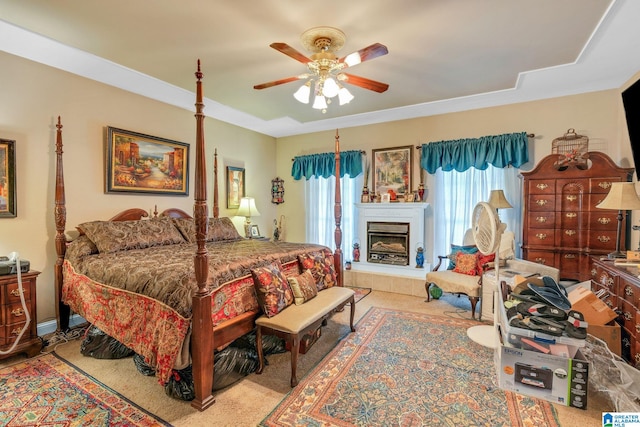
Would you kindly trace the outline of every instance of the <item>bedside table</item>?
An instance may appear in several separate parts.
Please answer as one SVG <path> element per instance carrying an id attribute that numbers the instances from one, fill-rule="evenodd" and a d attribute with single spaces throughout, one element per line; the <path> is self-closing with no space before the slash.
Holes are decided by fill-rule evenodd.
<path id="1" fill-rule="evenodd" d="M 26 322 L 26 315 L 21 303 L 17 275 L 5 275 L 0 277 L 0 351 L 8 351 L 15 341 Z M 20 353 L 26 353 L 27 357 L 32 357 L 38 354 L 42 347 L 42 341 L 37 334 L 36 278 L 41 273 L 35 270 L 21 275 L 25 302 L 28 308 L 31 320 L 29 327 L 24 333 L 14 350 L 7 354 L 0 354 L 0 360 Z"/>

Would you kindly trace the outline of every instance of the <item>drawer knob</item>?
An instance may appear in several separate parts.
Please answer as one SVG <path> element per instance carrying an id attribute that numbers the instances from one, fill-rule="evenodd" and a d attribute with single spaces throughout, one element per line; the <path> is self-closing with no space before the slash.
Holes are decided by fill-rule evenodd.
<path id="1" fill-rule="evenodd" d="M 13 310 L 12 309 L 11 314 L 14 316 L 19 317 L 24 315 L 25 313 L 23 309 L 22 308 L 18 308 Z"/>
<path id="2" fill-rule="evenodd" d="M 632 320 L 632 316 L 631 313 L 625 311 L 624 313 L 623 311 L 623 315 L 626 321 L 630 321 Z"/>
<path id="3" fill-rule="evenodd" d="M 540 183 L 535 186 L 540 190 L 544 190 L 548 188 L 548 184 Z"/>
<path id="4" fill-rule="evenodd" d="M 609 287 L 613 287 L 614 283 L 614 279 L 612 277 L 608 277 L 606 281 L 606 285 Z"/>
<path id="5" fill-rule="evenodd" d="M 597 222 L 604 225 L 609 224 L 611 221 L 611 219 L 606 217 L 601 217 L 597 219 Z"/>
<path id="6" fill-rule="evenodd" d="M 594 277 L 597 275 L 597 269 L 595 268 L 594 267 L 591 271 L 591 276 Z"/>
<path id="7" fill-rule="evenodd" d="M 535 235 L 538 239 L 543 240 L 547 238 L 547 234 L 543 233 L 538 233 Z"/>
<path id="8" fill-rule="evenodd" d="M 574 254 L 565 254 L 564 257 L 566 259 L 575 259 L 576 257 L 576 255 Z"/>
<path id="9" fill-rule="evenodd" d="M 11 331 L 11 335 L 19 336 L 18 335 L 20 334 L 21 328 L 16 328 L 12 330 Z"/>
<path id="10" fill-rule="evenodd" d="M 636 323 L 635 330 L 636 328 L 636 332 L 640 333 L 640 324 Z"/>
<path id="11" fill-rule="evenodd" d="M 548 218 L 540 216 L 535 218 L 536 222 L 541 223 L 546 223 L 547 219 Z"/>
<path id="12" fill-rule="evenodd" d="M 609 189 L 611 187 L 612 183 L 610 182 L 603 181 L 599 183 L 598 186 L 603 189 Z"/>
<path id="13" fill-rule="evenodd" d="M 569 236 L 572 236 L 578 233 L 574 230 L 566 230 L 565 233 L 566 234 Z"/>
<path id="14" fill-rule="evenodd" d="M 18 297 L 20 296 L 20 292 L 18 288 L 14 289 L 9 293 L 13 296 L 18 296 Z"/>
<path id="15" fill-rule="evenodd" d="M 548 202 L 548 200 L 542 199 L 538 200 L 537 199 L 535 203 L 539 206 L 543 206 L 547 204 Z"/>
<path id="16" fill-rule="evenodd" d="M 577 217 L 577 213 L 573 212 L 569 212 L 564 215 L 568 218 L 573 218 Z"/>
<path id="17" fill-rule="evenodd" d="M 567 198 L 566 199 L 571 202 L 575 201 L 576 199 L 577 201 L 577 196 L 575 195 L 569 195 L 565 197 Z"/>
<path id="18" fill-rule="evenodd" d="M 537 257 L 539 258 L 535 258 L 535 262 L 541 264 L 546 264 L 546 260 L 543 258 Z"/>
<path id="19" fill-rule="evenodd" d="M 612 239 L 608 236 L 605 236 L 601 235 L 596 238 L 602 243 L 605 243 L 610 241 Z"/>
<path id="20" fill-rule="evenodd" d="M 633 296 L 634 292 L 633 293 L 633 288 L 630 286 L 626 286 L 625 289 L 625 295 L 629 296 Z"/>

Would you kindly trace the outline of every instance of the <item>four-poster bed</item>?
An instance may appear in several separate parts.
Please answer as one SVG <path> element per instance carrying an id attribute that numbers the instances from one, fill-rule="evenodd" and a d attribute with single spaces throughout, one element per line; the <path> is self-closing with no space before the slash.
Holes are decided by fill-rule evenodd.
<path id="1" fill-rule="evenodd" d="M 335 203 L 335 252 L 321 245 L 258 241 L 240 237 L 228 218 L 219 218 L 217 162 L 217 149 L 214 156 L 213 217 L 208 218 L 202 86 L 202 75 L 199 60 L 196 75 L 196 155 L 193 217 L 173 207 L 151 217 L 144 209 L 128 209 L 106 221 L 92 221 L 78 225 L 80 236 L 69 243 L 65 237 L 66 208 L 62 153 L 62 125 L 59 117 L 57 122 L 56 152 L 55 218 L 56 232 L 55 243 L 57 258 L 54 269 L 57 306 L 58 329 L 63 332 L 68 330 L 71 310 L 150 361 L 161 383 L 165 383 L 174 366 L 191 363 L 194 381 L 193 407 L 203 411 L 213 403 L 214 350 L 223 348 L 234 340 L 254 330 L 256 317 L 260 315 L 250 270 L 254 266 L 278 260 L 285 274 L 300 274 L 299 256 L 312 253 L 332 261 L 336 285 L 342 286 L 341 213 L 339 135 L 335 137 L 336 190 Z M 143 278 L 142 285 L 134 283 L 137 277 Z"/>

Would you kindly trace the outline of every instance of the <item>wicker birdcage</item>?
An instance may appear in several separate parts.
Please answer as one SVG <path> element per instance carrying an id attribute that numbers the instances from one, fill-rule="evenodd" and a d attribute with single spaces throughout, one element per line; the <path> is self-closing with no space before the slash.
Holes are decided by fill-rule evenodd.
<path id="1" fill-rule="evenodd" d="M 552 145 L 552 154 L 557 154 L 559 157 L 556 166 L 560 169 L 565 169 L 572 165 L 581 169 L 587 167 L 588 151 L 588 137 L 582 135 L 578 135 L 572 127 L 564 135 L 553 140 Z"/>

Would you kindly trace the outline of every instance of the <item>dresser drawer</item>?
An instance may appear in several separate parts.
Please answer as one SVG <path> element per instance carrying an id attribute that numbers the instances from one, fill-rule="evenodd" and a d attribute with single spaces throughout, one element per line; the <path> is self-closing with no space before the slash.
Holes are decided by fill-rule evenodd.
<path id="1" fill-rule="evenodd" d="M 530 212 L 555 212 L 555 195 L 552 194 L 548 195 L 537 195 L 533 194 L 529 195 L 529 199 L 528 208 Z"/>
<path id="2" fill-rule="evenodd" d="M 557 209 L 563 212 L 578 212 L 582 211 L 587 210 L 588 204 L 588 196 L 582 193 L 576 192 L 569 192 L 565 191 L 556 195 L 556 205 Z"/>
<path id="3" fill-rule="evenodd" d="M 584 234 L 579 227 L 567 228 L 569 227 L 564 227 L 557 231 L 557 236 L 556 243 L 558 246 L 572 248 L 579 248 L 586 247 L 586 240 Z"/>
<path id="4" fill-rule="evenodd" d="M 637 309 L 640 309 L 640 286 L 627 280 L 623 277 L 619 277 L 618 286 L 616 294 L 618 295 L 619 299 L 623 299 L 632 305 Z"/>
<path id="5" fill-rule="evenodd" d="M 9 344 L 13 343 L 17 338 L 20 332 L 26 323 L 26 321 L 21 321 L 23 322 L 11 325 L 5 325 L 0 328 L 0 343 Z M 23 338 L 30 338 L 30 327 L 23 333 Z"/>
<path id="6" fill-rule="evenodd" d="M 551 195 L 555 194 L 556 190 L 555 189 L 555 179 L 547 179 L 539 180 L 533 179 L 529 181 L 528 189 L 529 194 L 534 194 L 538 195 L 542 194 Z"/>
<path id="7" fill-rule="evenodd" d="M 527 219 L 528 227 L 532 229 L 535 228 L 535 229 L 542 228 L 551 229 L 555 228 L 555 216 L 556 216 L 554 212 L 536 212 L 529 215 Z"/>
<path id="8" fill-rule="evenodd" d="M 2 307 L 2 325 L 10 325 L 22 322 L 23 324 L 26 320 L 26 313 L 20 302 L 14 303 Z M 32 310 L 30 300 L 25 300 L 26 304 L 29 310 Z"/>
<path id="9" fill-rule="evenodd" d="M 9 304 L 16 302 L 20 302 L 20 296 L 19 287 L 17 282 L 12 282 L 5 285 L 0 293 L 0 305 L 4 305 Z M 30 299 L 31 295 L 30 288 L 30 284 L 31 282 L 27 280 L 23 280 L 23 289 L 25 300 Z"/>
<path id="10" fill-rule="evenodd" d="M 547 229 L 541 228 L 539 229 L 533 229 L 529 231 L 529 245 L 533 246 L 544 247 L 553 247 L 555 244 L 555 229 Z"/>
<path id="11" fill-rule="evenodd" d="M 617 295 L 617 291 L 618 275 L 613 273 L 597 264 L 593 264 L 591 272 L 593 282 L 601 288 L 605 289 L 612 293 Z"/>
<path id="12" fill-rule="evenodd" d="M 599 250 L 614 251 L 616 248 L 617 234 L 617 230 L 590 230 L 588 234 L 588 239 L 587 243 L 589 248 Z M 624 247 L 622 237 L 621 238 L 621 248 Z"/>
<path id="13" fill-rule="evenodd" d="M 588 221 L 589 225 L 592 230 L 617 230 L 617 212 L 612 210 L 598 209 L 597 208 L 592 211 L 588 213 Z"/>
<path id="14" fill-rule="evenodd" d="M 527 250 L 524 255 L 525 259 L 539 264 L 552 267 L 556 267 L 555 256 L 555 252 L 536 250 Z"/>
<path id="15" fill-rule="evenodd" d="M 620 177 L 613 176 L 611 177 L 601 177 L 593 178 L 589 179 L 590 193 L 600 193 L 606 195 L 609 191 L 613 182 L 620 182 L 622 181 Z"/>
<path id="16" fill-rule="evenodd" d="M 620 314 L 619 318 L 623 323 L 624 328 L 626 328 L 633 336 L 637 336 L 637 320 L 639 316 L 638 311 L 632 304 L 627 301 L 623 299 L 618 298 L 618 306 Z"/>

